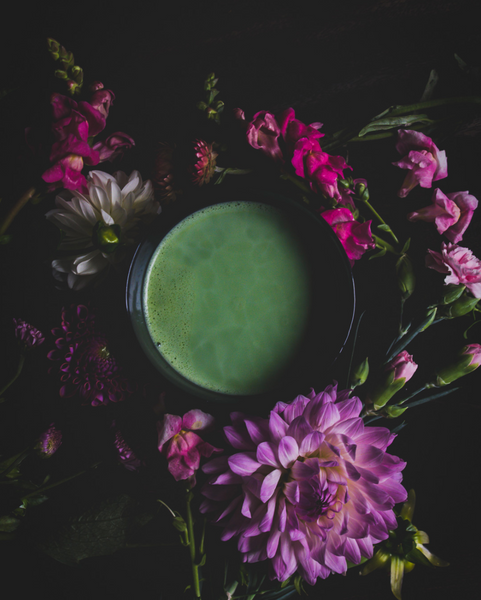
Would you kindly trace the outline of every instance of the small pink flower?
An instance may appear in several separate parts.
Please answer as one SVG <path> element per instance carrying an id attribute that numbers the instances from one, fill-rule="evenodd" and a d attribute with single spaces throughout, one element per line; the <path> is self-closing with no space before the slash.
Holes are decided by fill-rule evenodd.
<path id="1" fill-rule="evenodd" d="M 398 140 L 396 146 L 396 150 L 404 157 L 399 161 L 393 163 L 393 164 L 409 171 L 398 193 L 398 197 L 405 197 L 418 183 L 421 187 L 428 188 L 432 187 L 432 182 L 447 177 L 447 160 L 445 151 L 440 151 L 430 138 L 420 132 L 400 129 L 398 132 Z"/>
<path id="2" fill-rule="evenodd" d="M 97 143 L 93 145 L 92 150 L 98 152 L 100 163 L 107 161 L 113 162 L 118 157 L 122 158 L 125 151 L 131 149 L 135 144 L 134 140 L 129 136 L 122 132 L 116 132 L 103 141 Z"/>
<path id="3" fill-rule="evenodd" d="M 15 319 L 14 317 L 13 321 L 15 326 L 15 335 L 18 340 L 27 348 L 31 348 L 35 346 L 38 346 L 43 343 L 45 339 L 43 335 L 40 331 L 24 321 L 20 319 Z"/>
<path id="4" fill-rule="evenodd" d="M 283 162 L 282 152 L 278 144 L 278 138 L 280 134 L 279 126 L 274 115 L 266 111 L 260 111 L 254 115 L 253 119 L 247 129 L 247 138 L 249 143 L 253 148 L 262 150 L 266 154 L 277 161 Z"/>
<path id="5" fill-rule="evenodd" d="M 370 232 L 371 220 L 361 224 L 355 220 L 351 211 L 347 208 L 335 208 L 320 213 L 323 218 L 329 223 L 338 237 L 346 252 L 352 268 L 355 261 L 360 259 L 366 250 L 375 248 L 375 243 Z"/>
<path id="6" fill-rule="evenodd" d="M 450 243 L 446 244 L 443 242 L 440 253 L 430 250 L 426 258 L 426 266 L 447 275 L 444 281 L 445 285 L 453 284 L 456 285 L 464 285 L 472 294 L 476 298 L 481 298 L 481 261 L 473 255 L 472 251 L 466 248 Z"/>
<path id="7" fill-rule="evenodd" d="M 467 191 L 448 194 L 445 195 L 440 189 L 435 188 L 432 199 L 432 205 L 408 214 L 408 219 L 411 221 L 421 220 L 429 222 L 435 222 L 438 232 L 445 235 L 451 242 L 456 243 L 462 240 L 463 235 L 472 219 L 473 214 L 478 205 L 478 200 Z"/>
<path id="8" fill-rule="evenodd" d="M 223 451 L 202 440 L 194 431 L 204 431 L 212 427 L 214 420 L 212 416 L 197 409 L 188 412 L 182 417 L 176 415 L 166 414 L 158 424 L 158 449 L 167 458 L 169 471 L 177 481 L 189 479 L 192 487 L 196 484 L 195 473 L 199 468 L 201 456 L 208 457 L 215 453 Z"/>
<path id="9" fill-rule="evenodd" d="M 94 109 L 98 110 L 105 119 L 107 119 L 109 113 L 109 109 L 113 102 L 115 98 L 114 93 L 110 90 L 105 89 L 101 82 L 97 82 L 94 85 L 93 93 L 90 99 L 90 104 Z"/>
<path id="10" fill-rule="evenodd" d="M 318 122 L 307 125 L 296 119 L 294 109 L 288 108 L 279 116 L 278 121 L 281 133 L 286 143 L 289 155 L 292 156 L 295 144 L 302 138 L 306 138 L 310 140 L 315 140 L 324 136 L 324 134 L 318 131 L 322 126 L 322 124 Z"/>
<path id="11" fill-rule="evenodd" d="M 69 154 L 44 172 L 42 178 L 45 182 L 53 184 L 51 190 L 60 185 L 66 189 L 73 190 L 77 190 L 83 193 L 88 193 L 87 183 L 86 179 L 81 173 L 84 164 L 82 156 L 74 154 Z"/>
<path id="12" fill-rule="evenodd" d="M 468 366 L 476 368 L 481 364 L 481 345 L 476 343 L 465 346 L 462 352 L 463 355 L 472 355 L 472 359 Z"/>
<path id="13" fill-rule="evenodd" d="M 48 458 L 52 456 L 58 449 L 62 443 L 62 435 L 61 431 L 57 429 L 53 423 L 51 423 L 48 429 L 40 435 L 38 442 L 36 447 L 43 459 L 44 458 Z"/>
<path id="14" fill-rule="evenodd" d="M 406 351 L 403 351 L 392 360 L 388 364 L 385 370 L 394 372 L 393 382 L 397 382 L 401 379 L 404 379 L 404 383 L 410 380 L 419 366 L 413 361 L 413 357 Z"/>

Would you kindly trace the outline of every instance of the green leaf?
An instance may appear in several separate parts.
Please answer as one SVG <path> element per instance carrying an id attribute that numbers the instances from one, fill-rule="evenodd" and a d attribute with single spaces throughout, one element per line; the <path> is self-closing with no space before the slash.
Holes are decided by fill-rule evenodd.
<path id="1" fill-rule="evenodd" d="M 411 240 L 411 238 L 408 238 L 403 247 L 401 251 L 401 254 L 403 254 L 407 252 L 410 246 Z"/>
<path id="2" fill-rule="evenodd" d="M 392 231 L 389 225 L 387 224 L 380 224 L 376 226 L 378 227 L 377 228 L 381 230 L 386 232 L 390 232 Z"/>
<path id="3" fill-rule="evenodd" d="M 0 532 L 10 533 L 14 531 L 20 524 L 20 520 L 14 517 L 7 515 L 3 516 L 0 516 Z"/>
<path id="4" fill-rule="evenodd" d="M 379 118 L 373 121 L 367 125 L 358 133 L 358 137 L 362 137 L 368 133 L 375 131 L 381 131 L 401 127 L 406 125 L 410 126 L 416 123 L 421 122 L 430 124 L 434 122 L 424 114 L 413 114 L 404 116 Z"/>
<path id="5" fill-rule="evenodd" d="M 386 248 L 384 247 L 380 249 L 379 252 L 373 255 L 369 256 L 369 260 L 376 258 L 378 258 L 384 256 L 386 253 Z"/>
<path id="6" fill-rule="evenodd" d="M 88 558 L 108 555 L 126 547 L 128 535 L 139 513 L 136 500 L 125 494 L 120 495 L 102 500 L 87 510 L 74 514 L 59 514 L 59 508 L 52 507 L 50 502 L 37 508 L 28 525 L 28 535 L 36 543 L 37 547 L 52 558 L 62 563 L 72 565 L 78 564 L 82 560 Z"/>

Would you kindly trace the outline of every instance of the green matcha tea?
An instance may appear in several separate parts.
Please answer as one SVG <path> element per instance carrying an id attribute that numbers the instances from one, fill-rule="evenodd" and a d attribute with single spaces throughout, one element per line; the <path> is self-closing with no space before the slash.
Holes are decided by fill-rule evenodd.
<path id="1" fill-rule="evenodd" d="M 147 269 L 143 292 L 143 306 L 150 335 L 163 358 L 184 377 L 206 389 L 230 395 L 249 395 L 267 391 L 276 385 L 296 356 L 305 334 L 310 312 L 311 294 L 311 280 L 308 260 L 298 233 L 291 226 L 288 218 L 280 211 L 266 204 L 250 202 L 233 202 L 215 205 L 199 211 L 186 218 L 167 234 L 155 251 Z"/>

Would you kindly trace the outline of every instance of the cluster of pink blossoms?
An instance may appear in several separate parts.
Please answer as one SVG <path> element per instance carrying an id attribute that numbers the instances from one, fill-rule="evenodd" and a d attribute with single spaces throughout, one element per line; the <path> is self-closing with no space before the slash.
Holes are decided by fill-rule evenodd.
<path id="1" fill-rule="evenodd" d="M 445 285 L 464 285 L 475 298 L 481 298 L 481 261 L 475 257 L 470 249 L 456 245 L 461 241 L 472 219 L 474 211 L 478 205 L 478 200 L 467 191 L 445 194 L 437 187 L 433 192 L 431 205 L 408 214 L 409 221 L 419 221 L 434 222 L 439 234 L 444 234 L 450 243 L 442 243 L 441 252 L 429 250 L 426 259 L 426 266 L 447 275 L 445 279 Z M 445 151 L 440 151 L 430 138 L 419 132 L 408 130 L 399 130 L 396 148 L 400 153 L 405 155 L 401 160 L 392 164 L 409 170 L 398 195 L 405 198 L 416 185 L 429 189 L 434 181 L 447 177 L 447 161 Z"/>
<path id="2" fill-rule="evenodd" d="M 317 122 L 307 125 L 295 118 L 295 111 L 289 107 L 277 117 L 266 111 L 256 113 L 247 128 L 247 140 L 253 148 L 259 149 L 276 161 L 283 164 L 289 159 L 294 169 L 296 175 L 308 181 L 312 191 L 321 194 L 338 205 L 329 210 L 321 209 L 320 213 L 333 229 L 345 250 L 351 265 L 363 255 L 366 250 L 374 248 L 375 244 L 370 231 L 371 221 L 361 223 L 355 219 L 351 209 L 355 209 L 349 191 L 339 187 L 338 181 L 344 179 L 344 169 L 351 169 L 342 156 L 332 156 L 322 150 L 319 140 L 324 136 L 319 130 L 323 125 Z M 244 119 L 243 111 L 237 111 L 238 117 Z M 284 150 L 280 148 L 281 139 Z"/>
<path id="3" fill-rule="evenodd" d="M 267 419 L 248 416 L 238 412 L 231 414 L 232 425 L 224 428 L 226 438 L 236 453 L 212 459 L 204 465 L 203 471 L 212 478 L 201 491 L 206 498 L 200 508 L 203 513 L 214 512 L 216 521 L 223 526 L 222 541 L 238 537 L 238 548 L 245 562 L 252 563 L 269 559 L 271 579 L 285 580 L 297 571 L 311 585 L 333 572 L 346 573 L 348 561 L 358 564 L 363 556 L 368 558 L 373 555 L 373 545 L 388 537 L 390 529 L 397 528 L 393 505 L 406 500 L 407 494 L 401 483 L 405 462 L 385 451 L 395 437 L 387 428 L 365 426 L 361 417 L 362 403 L 357 397 L 349 397 L 350 390 L 338 391 L 335 384 L 318 394 L 312 391 L 307 397 L 300 395 L 291 403 L 278 402 Z"/>
<path id="4" fill-rule="evenodd" d="M 133 139 L 125 133 L 117 132 L 113 134 L 105 140 L 91 145 L 91 140 L 104 130 L 110 107 L 115 97 L 112 91 L 104 89 L 102 82 L 97 82 L 90 87 L 93 92 L 90 102 L 83 101 L 77 102 L 63 95 L 57 93 L 53 94 L 51 100 L 54 121 L 52 125 L 54 140 L 49 157 L 53 165 L 43 173 L 42 177 L 46 183 L 51 184 L 50 189 L 61 187 L 71 190 L 87 191 L 86 181 L 81 172 L 85 164 L 90 165 L 96 165 L 107 160 L 112 160 L 134 145 Z"/>

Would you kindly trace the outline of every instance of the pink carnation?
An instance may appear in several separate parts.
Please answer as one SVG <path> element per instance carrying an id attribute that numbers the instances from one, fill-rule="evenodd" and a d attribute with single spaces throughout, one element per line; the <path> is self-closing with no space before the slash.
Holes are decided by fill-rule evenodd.
<path id="1" fill-rule="evenodd" d="M 223 526 L 222 541 L 238 537 L 238 547 L 244 562 L 253 563 L 269 559 L 270 578 L 284 581 L 297 571 L 311 585 L 333 572 L 346 574 L 348 561 L 358 565 L 363 557 L 373 556 L 373 545 L 389 537 L 389 531 L 397 527 L 393 506 L 406 499 L 406 491 L 401 484 L 405 462 L 385 451 L 395 437 L 387 428 L 365 426 L 361 417 L 362 403 L 357 397 L 349 397 L 350 390 L 338 391 L 336 383 L 317 395 L 313 390 L 307 397 L 300 395 L 291 403 L 278 402 L 267 419 L 247 416 L 238 412 L 231 413 L 232 425 L 224 428 L 225 436 L 236 451 L 232 456 L 214 458 L 202 468 L 212 478 L 202 491 L 205 499 L 200 508 L 201 513 L 216 512 L 216 522 Z"/>
<path id="2" fill-rule="evenodd" d="M 432 200 L 433 204 L 417 211 L 408 214 L 408 219 L 411 221 L 421 220 L 429 222 L 435 222 L 438 232 L 445 235 L 451 242 L 456 243 L 462 240 L 463 235 L 471 221 L 474 211 L 478 205 L 478 200 L 467 191 L 448 194 L 445 195 L 440 189 L 436 188 L 433 193 Z"/>
<path id="3" fill-rule="evenodd" d="M 335 208 L 320 213 L 323 218 L 329 223 L 339 239 L 346 252 L 352 268 L 355 261 L 360 259 L 366 250 L 375 248 L 375 243 L 370 232 L 371 221 L 360 223 L 355 220 L 351 211 L 346 208 Z"/>
<path id="4" fill-rule="evenodd" d="M 421 187 L 428 188 L 432 187 L 432 182 L 447 177 L 447 160 L 445 151 L 440 151 L 430 138 L 420 132 L 409 130 L 400 129 L 398 132 L 398 140 L 396 146 L 396 150 L 404 157 L 400 160 L 392 164 L 404 169 L 408 169 L 408 173 L 398 193 L 398 197 L 405 197 L 418 183 Z"/>
<path id="5" fill-rule="evenodd" d="M 453 284 L 456 285 L 464 285 L 472 294 L 476 298 L 481 298 L 481 261 L 473 255 L 472 251 L 467 248 L 461 247 L 451 243 L 447 244 L 443 243 L 441 249 L 441 253 L 430 250 L 426 258 L 426 266 L 447 275 L 444 281 L 445 285 Z"/>
<path id="6" fill-rule="evenodd" d="M 408 352 L 404 350 L 396 356 L 393 360 L 388 363 L 385 370 L 393 372 L 393 382 L 397 382 L 399 379 L 403 378 L 405 382 L 409 381 L 417 370 L 418 366 L 414 361 L 412 356 Z"/>
<path id="7" fill-rule="evenodd" d="M 176 481 L 189 479 L 192 488 L 196 483 L 195 474 L 199 468 L 201 456 L 209 457 L 214 453 L 222 452 L 222 449 L 216 448 L 202 439 L 195 431 L 205 431 L 212 427 L 214 420 L 212 416 L 197 409 L 188 412 L 182 417 L 176 415 L 166 414 L 158 424 L 158 449 L 168 459 L 168 468 Z"/>

